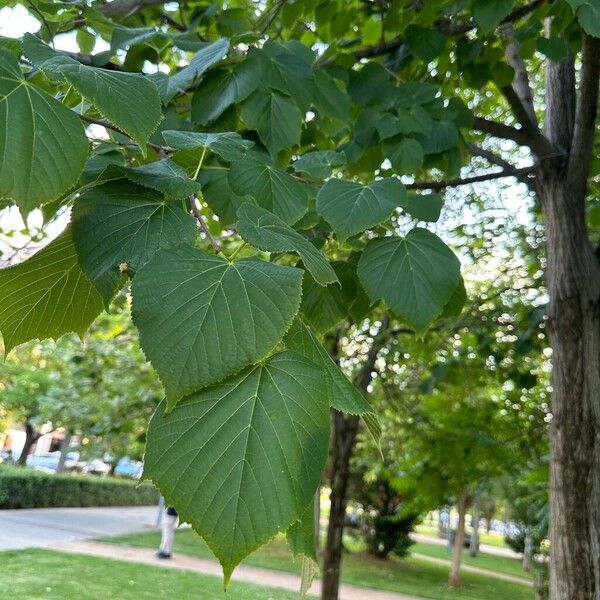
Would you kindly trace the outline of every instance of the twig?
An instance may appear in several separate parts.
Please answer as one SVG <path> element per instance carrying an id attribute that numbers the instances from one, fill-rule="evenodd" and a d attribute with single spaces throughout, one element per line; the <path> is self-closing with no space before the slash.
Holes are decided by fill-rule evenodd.
<path id="1" fill-rule="evenodd" d="M 480 182 L 493 180 L 508 177 L 514 177 L 518 178 L 530 174 L 535 170 L 536 166 L 528 166 L 528 167 L 512 169 L 506 169 L 502 171 L 469 177 L 449 180 L 435 181 L 417 182 L 405 185 L 406 189 L 419 190 L 424 190 L 428 189 L 435 190 L 441 190 L 450 187 L 456 187 Z"/>
<path id="2" fill-rule="evenodd" d="M 127 137 L 128 139 L 132 139 L 129 135 L 108 121 L 102 119 L 98 119 L 80 114 L 78 116 L 84 121 L 93 124 L 101 126 L 105 128 L 116 132 Z M 168 147 L 157 144 L 151 142 L 147 142 L 147 145 L 157 151 L 162 155 L 166 155 L 174 152 L 174 150 Z M 139 145 L 133 139 L 132 141 L 135 145 Z"/>
<path id="3" fill-rule="evenodd" d="M 194 196 L 190 196 L 188 200 L 189 207 L 196 218 L 198 222 L 200 228 L 206 236 L 210 242 L 216 254 L 221 251 L 221 242 L 213 236 L 208 227 L 203 217 L 200 213 L 196 204 L 196 200 Z"/>

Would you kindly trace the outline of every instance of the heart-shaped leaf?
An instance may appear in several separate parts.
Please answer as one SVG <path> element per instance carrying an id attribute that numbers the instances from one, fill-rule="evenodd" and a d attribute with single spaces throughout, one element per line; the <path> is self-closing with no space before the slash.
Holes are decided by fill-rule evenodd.
<path id="1" fill-rule="evenodd" d="M 220 380 L 265 357 L 282 338 L 298 310 L 300 301 L 302 270 L 251 259 L 232 262 L 186 245 L 157 253 L 153 259 L 138 271 L 133 281 L 133 319 L 139 330 L 141 347 L 156 369 L 164 385 L 170 408 L 185 395 Z"/>
<path id="2" fill-rule="evenodd" d="M 389 237 L 370 240 L 364 250 L 358 265 L 358 275 L 366 291 L 373 301 L 381 299 L 411 327 L 417 332 L 424 332 L 435 318 L 439 316 L 454 292 L 461 279 L 459 261 L 452 251 L 434 234 L 424 229 L 416 228 L 408 233 L 406 237 Z"/>
<path id="3" fill-rule="evenodd" d="M 153 481 L 165 497 L 166 503 L 176 507 L 182 519 L 188 522 L 204 538 L 223 566 L 226 585 L 235 566 L 247 555 L 278 533 L 286 530 L 303 515 L 319 483 L 327 456 L 329 433 L 329 413 L 322 372 L 313 362 L 295 353 L 287 351 L 275 355 L 231 378 L 187 397 L 169 414 L 165 414 L 165 403 L 159 406 L 148 427 L 144 469 L 144 477 Z"/>
<path id="4" fill-rule="evenodd" d="M 364 185 L 358 183 L 337 179 L 331 179 L 321 188 L 317 196 L 317 210 L 330 224 L 338 237 L 343 240 L 376 225 L 390 216 L 393 210 L 404 201 L 406 192 L 402 183 L 397 178 L 386 178 Z"/>

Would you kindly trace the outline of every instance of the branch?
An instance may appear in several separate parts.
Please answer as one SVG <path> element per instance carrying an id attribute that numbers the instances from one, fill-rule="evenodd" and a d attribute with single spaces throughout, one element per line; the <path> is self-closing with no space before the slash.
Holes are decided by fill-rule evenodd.
<path id="1" fill-rule="evenodd" d="M 108 60 L 103 64 L 99 65 L 94 62 L 94 56 L 80 53 L 64 51 L 58 51 L 66 55 L 80 63 L 87 66 L 92 66 L 108 70 L 119 71 L 125 71 L 125 69 L 120 65 L 113 63 Z"/>
<path id="2" fill-rule="evenodd" d="M 535 112 L 533 98 L 526 66 L 520 54 L 520 44 L 514 37 L 514 29 L 511 23 L 506 28 L 508 34 L 511 40 L 506 49 L 505 54 L 507 62 L 514 70 L 514 77 L 512 83 L 512 88 L 515 92 L 526 114 L 529 121 L 537 127 L 539 126 Z"/>
<path id="3" fill-rule="evenodd" d="M 80 119 L 88 123 L 98 125 L 118 133 L 130 139 L 132 138 L 126 133 L 108 121 L 79 114 Z M 157 144 L 151 142 L 147 142 L 148 146 L 154 149 L 162 155 L 168 154 L 173 152 L 173 149 Z M 132 143 L 136 144 L 132 139 Z"/>
<path id="4" fill-rule="evenodd" d="M 192 212 L 196 218 L 198 222 L 200 228 L 206 236 L 210 242 L 216 254 L 221 251 L 221 242 L 213 236 L 208 227 L 203 217 L 200 213 L 196 204 L 196 199 L 192 196 L 188 199 L 188 203 Z"/>
<path id="5" fill-rule="evenodd" d="M 586 190 L 594 144 L 599 95 L 600 69 L 600 39 L 584 34 L 582 53 L 581 82 L 578 96 L 572 145 L 568 165 L 568 178 L 571 187 L 576 197 L 583 198 Z"/>
<path id="6" fill-rule="evenodd" d="M 493 165 L 499 166 L 505 171 L 510 171 L 514 172 L 516 168 L 513 164 L 507 161 L 500 156 L 490 151 L 470 143 L 466 143 L 467 147 L 473 156 L 476 156 L 484 158 Z M 515 177 L 520 181 L 531 187 L 533 181 L 528 177 L 529 173 Z"/>
<path id="7" fill-rule="evenodd" d="M 106 17 L 119 17 L 130 16 L 139 10 L 144 8 L 166 4 L 170 0 L 113 0 L 102 5 L 99 9 L 102 14 Z"/>
<path id="8" fill-rule="evenodd" d="M 498 138 L 505 139 L 513 141 L 522 146 L 529 146 L 531 141 L 524 131 L 523 129 L 513 127 L 482 117 L 475 116 L 473 124 L 474 129 L 491 135 Z"/>
<path id="9" fill-rule="evenodd" d="M 357 50 L 353 53 L 356 60 L 391 54 L 401 47 L 404 42 L 402 38 L 398 37 L 389 41 L 380 43 Z M 477 28 L 476 23 L 472 20 L 467 22 L 454 24 L 451 20 L 447 19 L 439 20 L 435 23 L 436 28 L 442 33 L 446 35 L 452 35 L 463 34 Z M 515 22 L 545 4 L 549 0 L 535 0 L 530 3 L 520 8 L 513 11 L 502 20 L 500 25 L 504 25 Z"/>
<path id="10" fill-rule="evenodd" d="M 407 189 L 418 190 L 431 190 L 438 191 L 450 187 L 454 187 L 503 178 L 508 177 L 512 177 L 521 178 L 534 172 L 536 166 L 527 166 L 529 167 L 506 169 L 502 171 L 463 178 L 459 178 L 448 180 L 436 181 L 416 182 L 404 185 Z"/>
<path id="11" fill-rule="evenodd" d="M 522 126 L 521 129 L 527 140 L 527 144 L 540 160 L 555 156 L 557 152 L 553 144 L 543 135 L 535 121 L 531 121 L 528 111 L 515 90 L 510 84 L 499 88 L 507 101 L 515 116 Z"/>

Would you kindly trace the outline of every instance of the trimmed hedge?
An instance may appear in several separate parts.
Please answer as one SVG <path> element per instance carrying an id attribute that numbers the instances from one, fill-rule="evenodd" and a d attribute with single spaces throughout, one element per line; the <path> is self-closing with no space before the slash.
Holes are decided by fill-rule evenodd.
<path id="1" fill-rule="evenodd" d="M 45 473 L 27 468 L 2 465 L 0 469 L 0 509 L 63 507 L 112 506 L 150 505 L 158 504 L 159 494 L 156 488 L 147 482 L 138 487 L 138 482 L 120 479 L 95 477 L 90 475 L 58 474 Z"/>

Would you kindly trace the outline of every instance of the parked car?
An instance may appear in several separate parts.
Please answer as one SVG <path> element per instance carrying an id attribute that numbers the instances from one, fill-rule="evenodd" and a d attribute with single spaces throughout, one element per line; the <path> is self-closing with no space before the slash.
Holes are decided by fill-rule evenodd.
<path id="1" fill-rule="evenodd" d="M 33 468 L 47 472 L 56 472 L 60 458 L 60 452 L 58 451 L 34 455 L 29 455 L 26 462 L 27 466 Z M 75 452 L 67 452 L 64 468 L 68 470 L 76 467 L 79 457 L 79 453 Z"/>
<path id="2" fill-rule="evenodd" d="M 140 479 L 142 474 L 143 468 L 143 462 L 129 459 L 128 457 L 122 457 L 118 462 L 114 470 L 114 474 L 125 477 L 129 477 L 135 479 Z"/>
<path id="3" fill-rule="evenodd" d="M 98 458 L 92 459 L 84 463 L 81 468 L 81 472 L 84 473 L 96 475 L 105 476 L 109 474 L 111 470 L 111 465 Z"/>

